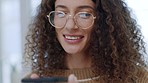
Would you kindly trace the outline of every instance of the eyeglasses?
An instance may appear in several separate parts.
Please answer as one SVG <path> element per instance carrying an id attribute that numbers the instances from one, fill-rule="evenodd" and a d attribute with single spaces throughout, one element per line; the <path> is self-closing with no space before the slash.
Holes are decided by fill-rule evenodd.
<path id="1" fill-rule="evenodd" d="M 63 28 L 66 24 L 69 18 L 71 17 L 73 18 L 74 21 L 78 28 L 79 27 L 83 29 L 87 29 L 91 27 L 94 23 L 94 19 L 96 19 L 96 17 L 92 14 L 88 12 L 80 12 L 76 13 L 73 17 L 68 13 L 67 13 L 60 11 L 51 11 L 47 16 L 50 24 L 54 27 L 57 28 Z"/>

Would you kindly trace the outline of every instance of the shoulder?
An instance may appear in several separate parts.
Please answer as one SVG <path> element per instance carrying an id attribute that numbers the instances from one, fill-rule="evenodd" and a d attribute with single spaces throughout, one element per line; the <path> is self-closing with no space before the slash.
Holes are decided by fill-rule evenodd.
<path id="1" fill-rule="evenodd" d="M 140 68 L 137 73 L 137 80 L 138 82 L 136 83 L 147 83 L 148 81 L 148 67 L 144 68 Z"/>

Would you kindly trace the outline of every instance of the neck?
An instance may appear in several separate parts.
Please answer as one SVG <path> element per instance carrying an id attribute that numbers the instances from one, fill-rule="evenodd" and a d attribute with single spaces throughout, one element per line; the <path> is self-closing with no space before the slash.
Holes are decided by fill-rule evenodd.
<path id="1" fill-rule="evenodd" d="M 74 55 L 68 54 L 67 57 L 67 64 L 69 69 L 80 68 L 86 68 L 91 67 L 91 62 L 90 58 L 85 56 L 85 55 L 80 54 Z"/>

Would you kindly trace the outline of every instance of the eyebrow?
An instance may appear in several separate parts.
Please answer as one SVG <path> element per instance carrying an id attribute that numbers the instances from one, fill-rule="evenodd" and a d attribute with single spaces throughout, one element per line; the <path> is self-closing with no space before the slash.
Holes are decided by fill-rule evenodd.
<path id="1" fill-rule="evenodd" d="M 95 10 L 93 7 L 86 5 L 82 5 L 84 6 L 79 6 L 78 9 L 85 9 L 86 8 L 90 9 Z"/>
<path id="2" fill-rule="evenodd" d="M 62 5 L 58 5 L 54 8 L 56 9 L 57 8 L 61 8 L 68 9 L 66 6 Z"/>
<path id="3" fill-rule="evenodd" d="M 77 9 L 83 9 L 88 8 L 89 9 L 96 10 L 94 8 L 88 5 L 84 5 L 82 6 L 78 6 Z M 69 9 L 65 6 L 63 5 L 58 5 L 54 8 L 57 9 L 55 8 L 60 8 Z"/>

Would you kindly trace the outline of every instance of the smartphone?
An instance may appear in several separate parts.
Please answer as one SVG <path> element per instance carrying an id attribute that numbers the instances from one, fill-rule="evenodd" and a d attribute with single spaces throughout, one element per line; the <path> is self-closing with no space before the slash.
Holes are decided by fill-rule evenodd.
<path id="1" fill-rule="evenodd" d="M 65 82 L 66 83 L 68 80 L 68 78 L 64 77 L 40 77 L 42 78 L 33 79 L 29 78 L 25 78 L 21 80 L 21 83 L 64 83 Z"/>

